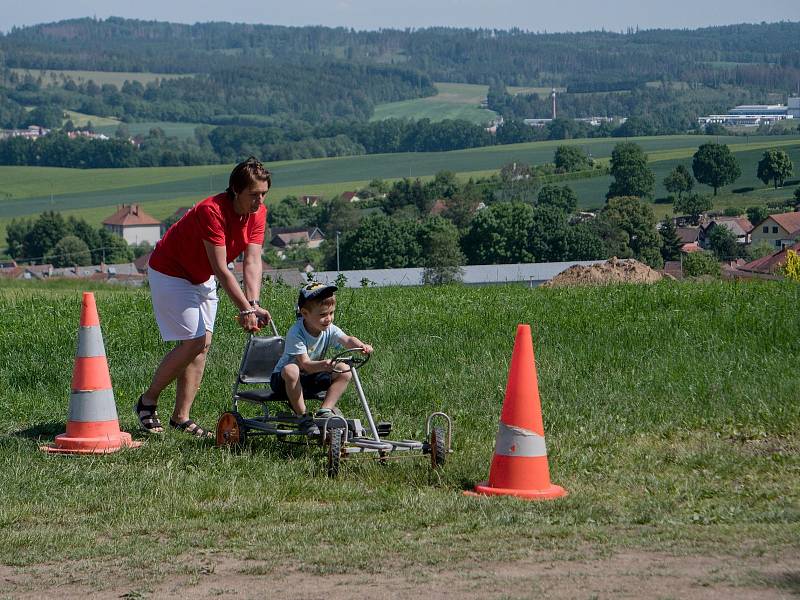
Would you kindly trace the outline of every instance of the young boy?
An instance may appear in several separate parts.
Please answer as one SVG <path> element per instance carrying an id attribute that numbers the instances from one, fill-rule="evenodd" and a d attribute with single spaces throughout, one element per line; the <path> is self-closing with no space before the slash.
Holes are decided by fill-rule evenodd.
<path id="1" fill-rule="evenodd" d="M 299 430 L 306 435 L 319 435 L 319 429 L 314 422 L 313 418 L 330 416 L 337 402 L 345 390 L 352 376 L 350 372 L 335 373 L 333 361 L 323 359 L 329 347 L 362 348 L 367 355 L 374 349 L 355 337 L 349 336 L 333 323 L 336 301 L 337 286 L 313 281 L 301 288 L 298 299 L 299 314 L 296 323 L 288 330 L 284 352 L 273 371 L 270 383 L 274 393 L 286 395 L 294 412 L 300 417 Z M 306 409 L 305 395 L 314 395 L 322 391 L 327 391 L 322 406 L 313 417 Z"/>

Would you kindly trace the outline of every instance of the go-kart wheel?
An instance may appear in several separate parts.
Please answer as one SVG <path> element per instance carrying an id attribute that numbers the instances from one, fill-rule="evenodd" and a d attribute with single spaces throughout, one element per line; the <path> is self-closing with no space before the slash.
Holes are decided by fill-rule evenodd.
<path id="1" fill-rule="evenodd" d="M 241 448 L 245 444 L 247 436 L 246 429 L 243 419 L 239 413 L 231 411 L 223 413 L 218 420 L 216 431 L 216 447 L 222 447 Z"/>
<path id="2" fill-rule="evenodd" d="M 344 436 L 344 430 L 338 428 L 329 430 L 328 435 L 328 449 L 326 473 L 328 477 L 335 478 L 338 476 L 341 462 Z"/>
<path id="3" fill-rule="evenodd" d="M 445 434 L 442 428 L 435 427 L 431 431 L 429 441 L 429 449 L 431 457 L 431 465 L 433 469 L 441 469 L 444 465 L 446 460 L 447 452 Z"/>
<path id="4" fill-rule="evenodd" d="M 350 348 L 342 351 L 335 355 L 331 360 L 334 366 L 335 372 L 347 372 L 351 369 L 358 369 L 368 362 L 372 354 L 364 354 L 361 348 Z M 349 368 L 343 370 L 339 368 L 339 364 L 345 365 Z"/>

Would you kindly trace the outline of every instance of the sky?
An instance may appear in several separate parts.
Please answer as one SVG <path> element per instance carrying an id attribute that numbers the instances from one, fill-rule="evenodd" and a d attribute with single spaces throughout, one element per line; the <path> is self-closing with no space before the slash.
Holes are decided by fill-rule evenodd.
<path id="1" fill-rule="evenodd" d="M 399 29 L 437 26 L 508 29 L 514 27 L 530 31 L 553 32 L 599 30 L 622 31 L 630 27 L 643 29 L 664 28 L 690 28 L 737 23 L 800 21 L 800 0 L 672 0 L 668 2 L 648 0 L 555 0 L 551 2 L 524 0 L 294 0 L 285 1 L 263 0 L 250 3 L 200 3 L 193 0 L 47 0 L 24 2 L 17 0 L 0 0 L 0 31 L 6 32 L 14 27 L 81 17 L 106 18 L 110 16 L 185 23 L 220 21 L 302 26 L 307 25 L 343 26 L 361 30 L 385 28 Z"/>

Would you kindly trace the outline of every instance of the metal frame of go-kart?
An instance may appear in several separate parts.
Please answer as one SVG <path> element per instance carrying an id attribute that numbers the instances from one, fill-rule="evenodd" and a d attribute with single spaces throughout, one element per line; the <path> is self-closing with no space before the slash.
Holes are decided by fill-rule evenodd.
<path id="1" fill-rule="evenodd" d="M 352 373 L 352 381 L 364 412 L 367 427 L 363 427 L 361 419 L 347 418 L 338 411 L 331 416 L 314 419 L 321 432 L 319 436 L 307 436 L 298 430 L 299 418 L 291 410 L 285 397 L 275 395 L 269 387 L 271 373 L 283 351 L 285 340 L 278 333 L 274 322 L 270 321 L 273 336 L 249 334 L 232 393 L 232 410 L 224 412 L 217 421 L 216 446 L 242 447 L 249 436 L 266 435 L 276 436 L 282 441 L 324 446 L 327 452 L 327 475 L 335 478 L 338 474 L 342 460 L 352 456 L 359 455 L 375 458 L 383 462 L 393 458 L 429 456 L 432 468 L 441 468 L 451 450 L 452 434 L 452 419 L 444 412 L 434 412 L 427 418 L 425 442 L 406 439 L 392 440 L 387 437 L 391 431 L 391 423 L 376 423 L 362 386 L 359 370 L 372 356 L 362 354 L 360 348 L 348 349 L 336 355 L 333 361 Z M 238 411 L 239 401 L 245 401 L 261 406 L 262 414 L 253 418 L 246 418 Z M 281 402 L 288 411 L 270 413 L 270 403 Z M 324 391 L 316 399 L 324 399 Z M 439 427 L 435 421 L 442 421 Z"/>

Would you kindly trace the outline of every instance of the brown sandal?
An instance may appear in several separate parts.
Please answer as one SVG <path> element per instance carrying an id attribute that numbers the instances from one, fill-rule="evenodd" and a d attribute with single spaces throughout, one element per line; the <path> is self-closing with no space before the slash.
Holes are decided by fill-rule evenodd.
<path id="1" fill-rule="evenodd" d="M 143 396 L 140 396 L 134 408 L 134 413 L 136 414 L 141 430 L 150 434 L 163 434 L 164 430 L 157 414 L 156 405 L 145 405 L 143 402 Z"/>
<path id="2" fill-rule="evenodd" d="M 191 418 L 181 423 L 177 423 L 170 417 L 169 423 L 172 428 L 183 431 L 197 438 L 208 438 L 213 437 L 212 432 L 204 429 L 195 423 Z"/>

